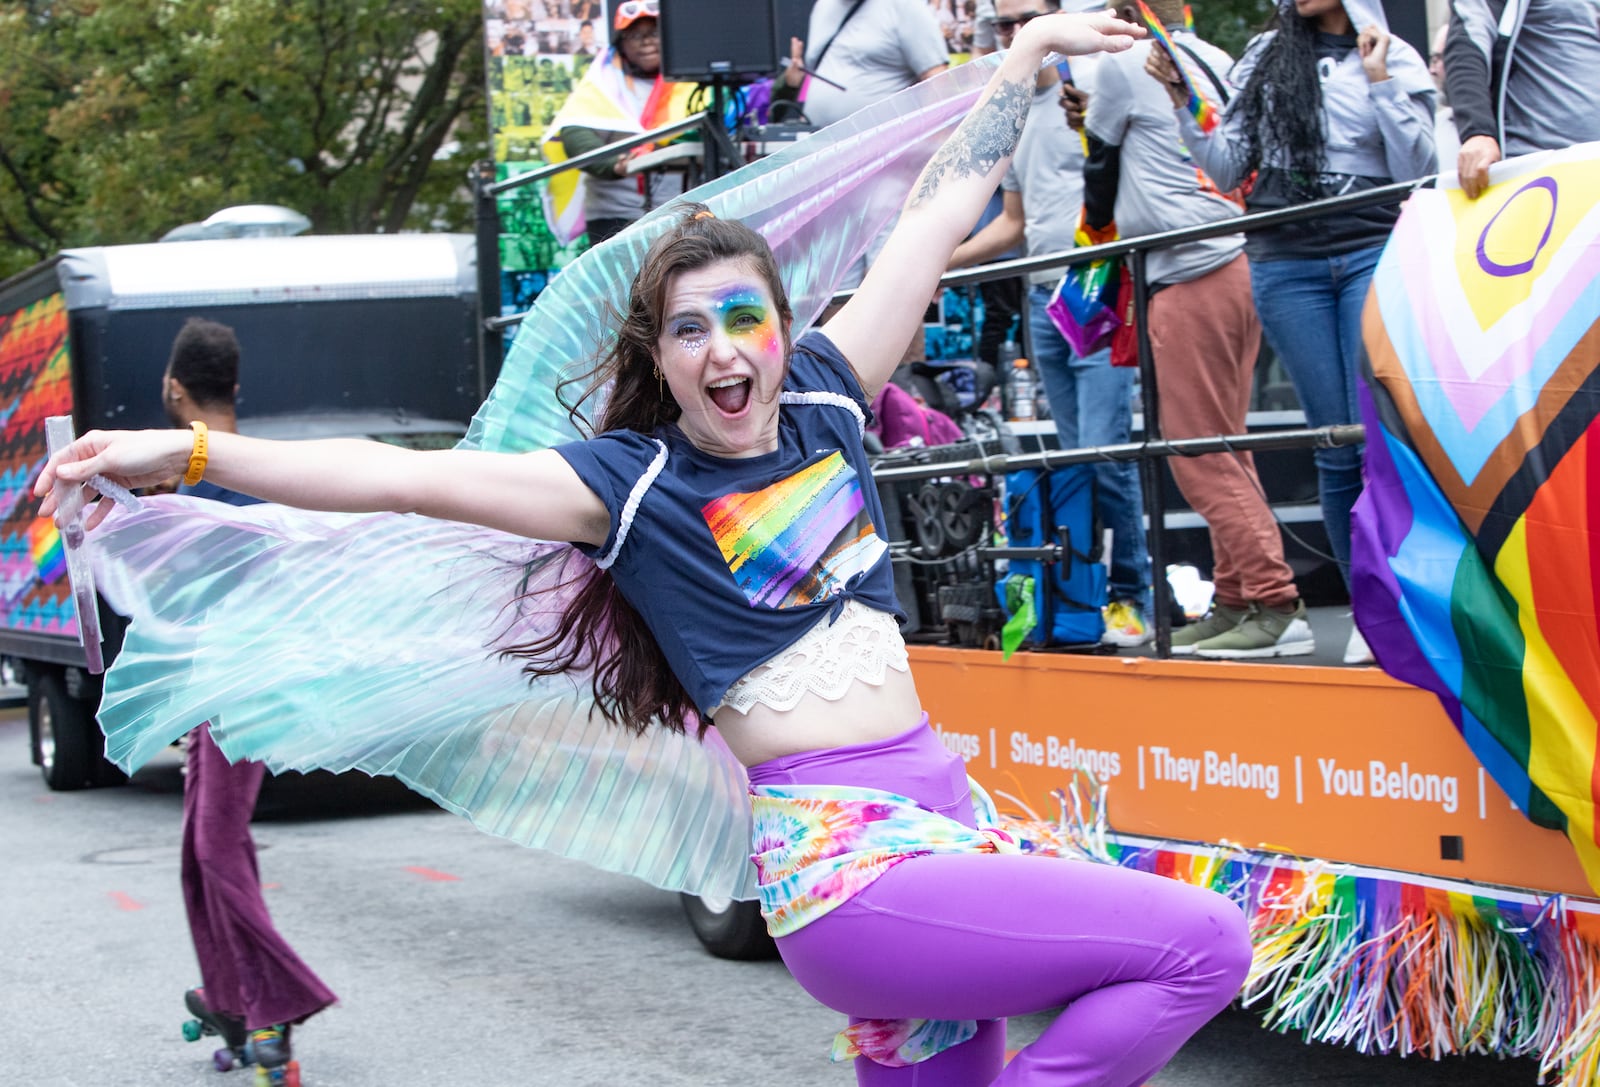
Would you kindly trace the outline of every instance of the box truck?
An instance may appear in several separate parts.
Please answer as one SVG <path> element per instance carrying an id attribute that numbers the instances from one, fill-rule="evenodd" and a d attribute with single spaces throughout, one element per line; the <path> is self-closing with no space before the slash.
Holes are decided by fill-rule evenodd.
<path id="1" fill-rule="evenodd" d="M 279 438 L 358 435 L 420 447 L 453 445 L 496 376 L 480 357 L 476 267 L 472 236 L 436 234 L 234 238 L 71 249 L 0 283 L 0 593 L 0 651 L 25 683 L 33 758 L 50 789 L 67 790 L 120 781 L 122 775 L 103 759 L 103 740 L 95 719 L 102 679 L 87 670 L 60 539 L 51 520 L 40 517 L 31 488 L 46 459 L 45 418 L 70 414 L 79 435 L 92 429 L 170 426 L 160 403 L 161 382 L 174 336 L 190 316 L 206 317 L 233 327 L 243 349 L 237 419 L 241 432 Z M 122 624 L 101 602 L 107 661 L 121 644 Z"/>

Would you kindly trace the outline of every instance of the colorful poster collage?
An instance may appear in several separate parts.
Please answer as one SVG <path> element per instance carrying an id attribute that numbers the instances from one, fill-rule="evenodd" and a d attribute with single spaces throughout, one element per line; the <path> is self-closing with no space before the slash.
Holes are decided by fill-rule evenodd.
<path id="1" fill-rule="evenodd" d="M 67 313 L 62 295 L 57 293 L 0 316 L 0 599 L 5 629 L 77 638 L 78 625 L 66 572 L 65 549 L 52 521 L 37 515 L 38 505 L 30 489 L 47 459 L 44 419 L 71 412 Z"/>
<path id="2" fill-rule="evenodd" d="M 485 7 L 487 64 L 493 151 L 499 181 L 544 165 L 538 147 L 552 120 L 588 66 L 606 48 L 609 24 L 606 5 L 599 0 L 487 0 Z M 501 314 L 525 312 L 555 272 L 572 262 L 587 246 L 583 237 L 564 246 L 551 231 L 543 211 L 542 184 L 526 186 L 499 195 L 500 230 Z"/>

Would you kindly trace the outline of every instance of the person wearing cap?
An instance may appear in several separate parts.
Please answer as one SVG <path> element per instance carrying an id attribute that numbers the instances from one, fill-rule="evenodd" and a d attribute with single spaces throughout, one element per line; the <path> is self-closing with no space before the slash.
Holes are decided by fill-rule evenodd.
<path id="1" fill-rule="evenodd" d="M 1255 176 L 1246 198 L 1246 210 L 1263 211 L 1427 177 L 1437 171 L 1434 137 L 1435 87 L 1423 58 L 1407 43 L 1391 35 L 1379 0 L 1281 0 L 1273 25 L 1250 43 L 1227 77 L 1231 96 L 1218 126 L 1206 133 L 1186 107 L 1189 95 L 1165 54 L 1152 49 L 1147 70 L 1168 91 L 1183 140 L 1199 165 L 1224 192 Z M 1252 232 L 1246 242 L 1254 300 L 1266 338 L 1288 371 L 1309 426 L 1318 428 L 1360 421 L 1357 397 L 1362 311 L 1376 264 L 1399 212 L 1398 203 L 1328 215 Z M 1333 555 L 1348 585 L 1352 507 L 1362 488 L 1360 446 L 1342 446 L 1315 451 L 1323 516 Z M 1372 656 L 1354 627 L 1345 650 L 1346 663 L 1369 663 Z"/>
<path id="2" fill-rule="evenodd" d="M 611 44 L 588 68 L 547 132 L 543 146 L 548 161 L 562 161 L 686 117 L 692 84 L 665 81 L 661 73 L 658 0 L 622 0 L 614 9 Z M 648 211 L 683 193 L 683 175 L 660 170 L 630 174 L 627 166 L 633 156 L 651 148 L 647 145 L 630 153 L 611 156 L 581 167 L 581 185 L 577 173 L 559 175 L 551 181 L 552 226 L 559 239 L 567 243 L 586 231 L 592 245 L 613 236 Z"/>

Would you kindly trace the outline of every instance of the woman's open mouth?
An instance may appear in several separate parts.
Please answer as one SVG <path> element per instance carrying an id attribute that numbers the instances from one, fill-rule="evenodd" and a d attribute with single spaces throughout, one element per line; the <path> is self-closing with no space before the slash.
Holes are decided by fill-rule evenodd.
<path id="1" fill-rule="evenodd" d="M 712 383 L 707 387 L 708 396 L 720 411 L 731 416 L 741 414 L 748 405 L 750 393 L 750 380 L 745 377 L 728 377 Z"/>

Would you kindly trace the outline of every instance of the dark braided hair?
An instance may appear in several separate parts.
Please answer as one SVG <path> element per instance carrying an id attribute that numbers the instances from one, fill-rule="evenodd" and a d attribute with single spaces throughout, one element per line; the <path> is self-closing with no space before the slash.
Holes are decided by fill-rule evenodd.
<path id="1" fill-rule="evenodd" d="M 1241 118 L 1247 172 L 1259 169 L 1268 148 L 1280 152 L 1295 196 L 1310 201 L 1323 196 L 1321 177 L 1326 167 L 1326 152 L 1322 118 L 1322 93 L 1318 69 L 1316 24 L 1287 8 L 1280 8 L 1267 28 L 1278 31 L 1260 53 L 1259 58 L 1233 108 Z"/>

